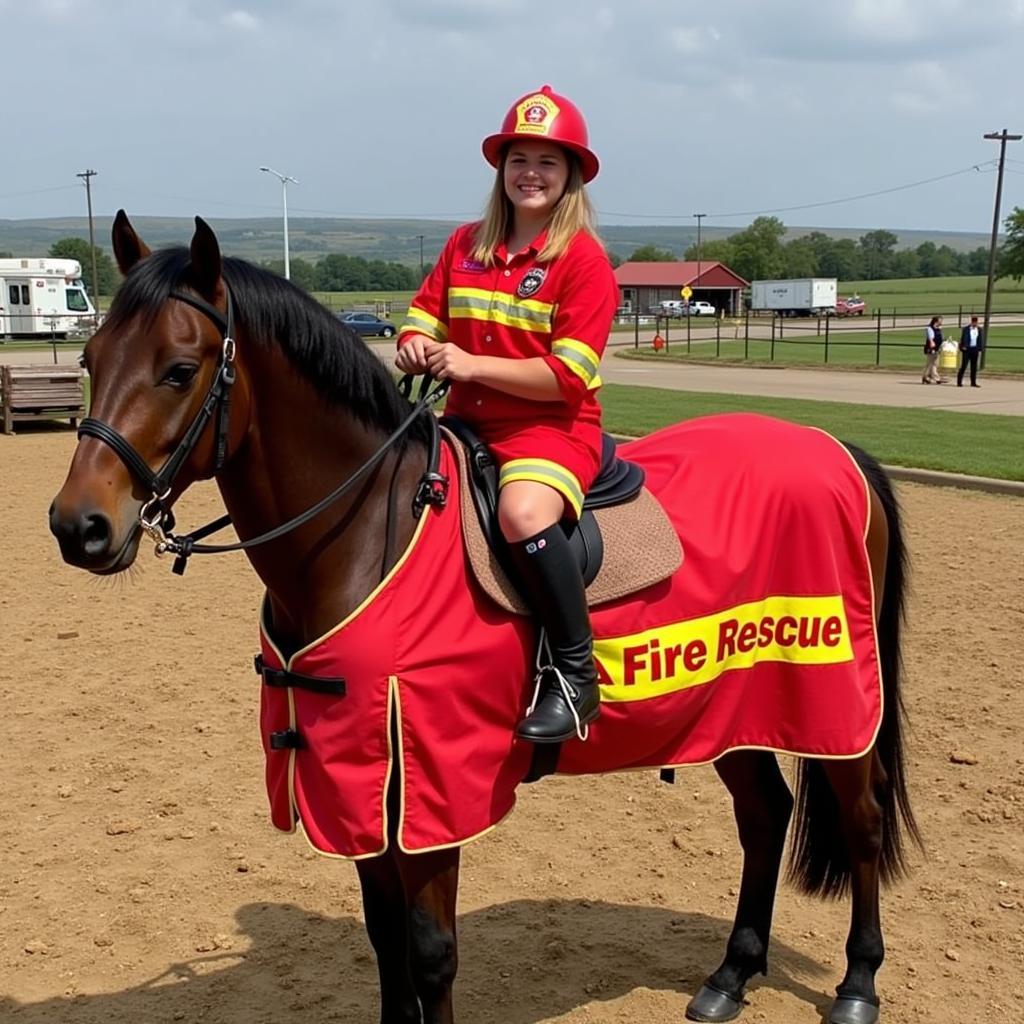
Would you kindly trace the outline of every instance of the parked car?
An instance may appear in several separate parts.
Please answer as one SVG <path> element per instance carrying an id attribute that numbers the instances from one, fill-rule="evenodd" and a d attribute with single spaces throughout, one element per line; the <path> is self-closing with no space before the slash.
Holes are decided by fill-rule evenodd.
<path id="1" fill-rule="evenodd" d="M 685 303 L 681 300 L 665 300 L 654 306 L 650 307 L 650 312 L 665 317 L 680 317 L 684 315 L 683 308 Z"/>
<path id="2" fill-rule="evenodd" d="M 865 301 L 856 295 L 846 298 L 838 298 L 836 304 L 835 315 L 840 316 L 865 315 Z"/>
<path id="3" fill-rule="evenodd" d="M 345 312 L 337 314 L 337 318 L 348 327 L 362 336 L 380 336 L 388 339 L 396 334 L 397 329 L 394 323 L 386 319 L 381 318 L 373 314 L 361 312 Z"/>
<path id="4" fill-rule="evenodd" d="M 714 316 L 717 310 L 711 303 L 701 300 L 687 302 L 683 300 L 664 300 L 651 311 L 666 317 L 707 316 Z"/>
<path id="5" fill-rule="evenodd" d="M 706 301 L 700 300 L 690 301 L 684 311 L 684 315 L 697 316 L 715 316 L 716 312 L 715 306 Z"/>

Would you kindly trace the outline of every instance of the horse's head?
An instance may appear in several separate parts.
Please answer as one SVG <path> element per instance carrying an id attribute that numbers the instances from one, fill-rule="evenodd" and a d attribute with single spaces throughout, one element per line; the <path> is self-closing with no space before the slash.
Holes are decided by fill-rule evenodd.
<path id="1" fill-rule="evenodd" d="M 118 572 L 132 565 L 141 535 L 140 518 L 159 523 L 176 497 L 194 480 L 214 474 L 230 439 L 217 433 L 229 430 L 222 397 L 234 381 L 234 343 L 226 339 L 231 332 L 230 296 L 223 280 L 220 250 L 214 232 L 199 217 L 189 250 L 173 249 L 152 254 L 135 232 L 123 210 L 118 212 L 113 225 L 113 249 L 125 280 L 102 327 L 85 346 L 84 362 L 91 379 L 91 406 L 65 482 L 50 508 L 50 525 L 66 562 L 102 575 Z M 239 416 L 233 415 L 232 435 L 237 434 Z"/>

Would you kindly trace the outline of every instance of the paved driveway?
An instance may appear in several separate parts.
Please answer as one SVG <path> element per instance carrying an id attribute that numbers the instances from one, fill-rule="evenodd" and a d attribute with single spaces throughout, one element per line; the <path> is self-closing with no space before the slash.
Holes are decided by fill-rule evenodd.
<path id="1" fill-rule="evenodd" d="M 830 370 L 654 363 L 619 359 L 609 354 L 602 363 L 601 376 L 607 382 L 706 392 L 717 392 L 789 398 L 822 399 L 845 402 L 1024 416 L 1024 379 L 1000 379 L 979 377 L 980 388 L 956 387 L 955 375 L 944 385 L 922 385 L 919 372 L 865 372 Z"/>
<path id="2" fill-rule="evenodd" d="M 785 398 L 824 399 L 845 402 L 1024 416 L 1024 378 L 991 378 L 981 373 L 979 389 L 956 388 L 955 375 L 944 385 L 921 385 L 919 371 L 875 372 L 658 363 L 649 363 L 615 358 L 613 346 L 602 362 L 601 375 L 608 382 L 707 392 L 758 395 Z M 52 364 L 52 350 L 28 352 L 0 344 L 0 365 Z M 81 346 L 66 343 L 56 346 L 59 363 L 75 364 Z M 389 364 L 393 361 L 394 342 L 369 339 L 374 350 Z"/>

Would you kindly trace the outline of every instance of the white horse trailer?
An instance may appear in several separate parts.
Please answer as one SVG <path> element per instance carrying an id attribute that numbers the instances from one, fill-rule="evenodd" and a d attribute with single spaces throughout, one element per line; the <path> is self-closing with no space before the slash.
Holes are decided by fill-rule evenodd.
<path id="1" fill-rule="evenodd" d="M 65 336 L 95 326 L 95 310 L 86 292 L 81 276 L 81 266 L 76 260 L 45 258 L 0 258 L 0 337 Z"/>

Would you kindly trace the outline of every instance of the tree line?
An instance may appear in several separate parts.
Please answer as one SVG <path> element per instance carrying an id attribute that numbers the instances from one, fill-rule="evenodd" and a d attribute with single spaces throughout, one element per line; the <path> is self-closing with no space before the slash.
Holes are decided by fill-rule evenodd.
<path id="1" fill-rule="evenodd" d="M 329 254 L 314 262 L 300 258 L 289 260 L 290 281 L 309 292 L 394 291 L 410 291 L 418 289 L 421 279 L 419 268 L 399 263 L 340 254 Z M 261 266 L 283 276 L 284 270 L 283 260 L 263 261 Z M 433 264 L 426 264 L 424 274 L 430 273 Z"/>
<path id="2" fill-rule="evenodd" d="M 811 277 L 833 277 L 846 281 L 987 274 L 988 250 L 983 246 L 969 252 L 958 252 L 949 246 L 926 242 L 914 248 L 897 249 L 898 235 L 887 230 L 868 231 L 857 239 L 836 239 L 819 230 L 784 242 L 786 227 L 777 217 L 757 217 L 749 227 L 725 238 L 705 241 L 698 250 L 696 243 L 686 249 L 683 258 L 687 260 L 720 261 L 746 280 L 781 279 Z M 675 261 L 674 253 L 652 246 L 642 246 L 628 258 L 635 261 Z M 1024 247 L 1024 211 L 1015 211 L 1021 218 L 1022 251 Z M 1012 216 L 1006 222 L 1009 231 Z"/>
<path id="3" fill-rule="evenodd" d="M 421 280 L 419 268 L 397 263 L 340 254 L 329 254 L 315 263 L 301 258 L 290 260 L 290 279 L 305 291 L 408 291 L 417 289 Z M 90 246 L 85 239 L 69 237 L 51 244 L 49 257 L 76 260 L 81 264 L 83 281 L 89 294 L 113 295 L 120 283 L 120 273 L 109 255 L 96 247 L 99 290 L 94 287 Z M 264 261 L 261 266 L 283 276 L 284 270 L 283 260 Z M 431 268 L 429 264 L 424 269 L 427 274 Z"/>
<path id="4" fill-rule="evenodd" d="M 949 246 L 925 242 L 914 248 L 897 249 L 898 235 L 886 230 L 872 230 L 856 239 L 836 239 L 819 230 L 784 242 L 786 227 L 777 217 L 756 218 L 750 226 L 723 239 L 714 239 L 685 249 L 684 260 L 720 261 L 746 280 L 812 277 L 834 277 L 844 281 L 988 274 L 988 249 L 981 246 L 970 252 L 957 252 Z M 315 262 L 299 258 L 290 261 L 290 280 L 307 291 L 339 292 L 364 291 L 413 291 L 421 284 L 420 268 L 398 263 L 343 254 L 329 254 Z M 1005 221 L 1006 240 L 997 253 L 997 277 L 1024 278 L 1024 208 L 1015 207 Z M 88 294 L 98 294 L 92 278 L 91 248 L 85 239 L 70 237 L 55 242 L 48 253 L 51 257 L 77 260 L 81 265 Z M 96 247 L 99 294 L 111 296 L 120 284 L 120 275 L 109 255 Z M 636 249 L 627 259 L 642 262 L 674 262 L 677 257 L 669 250 L 646 244 Z M 263 261 L 263 267 L 283 276 L 283 260 Z M 620 254 L 608 252 L 614 266 L 624 261 Z M 433 266 L 427 263 L 423 274 L 429 273 Z"/>

